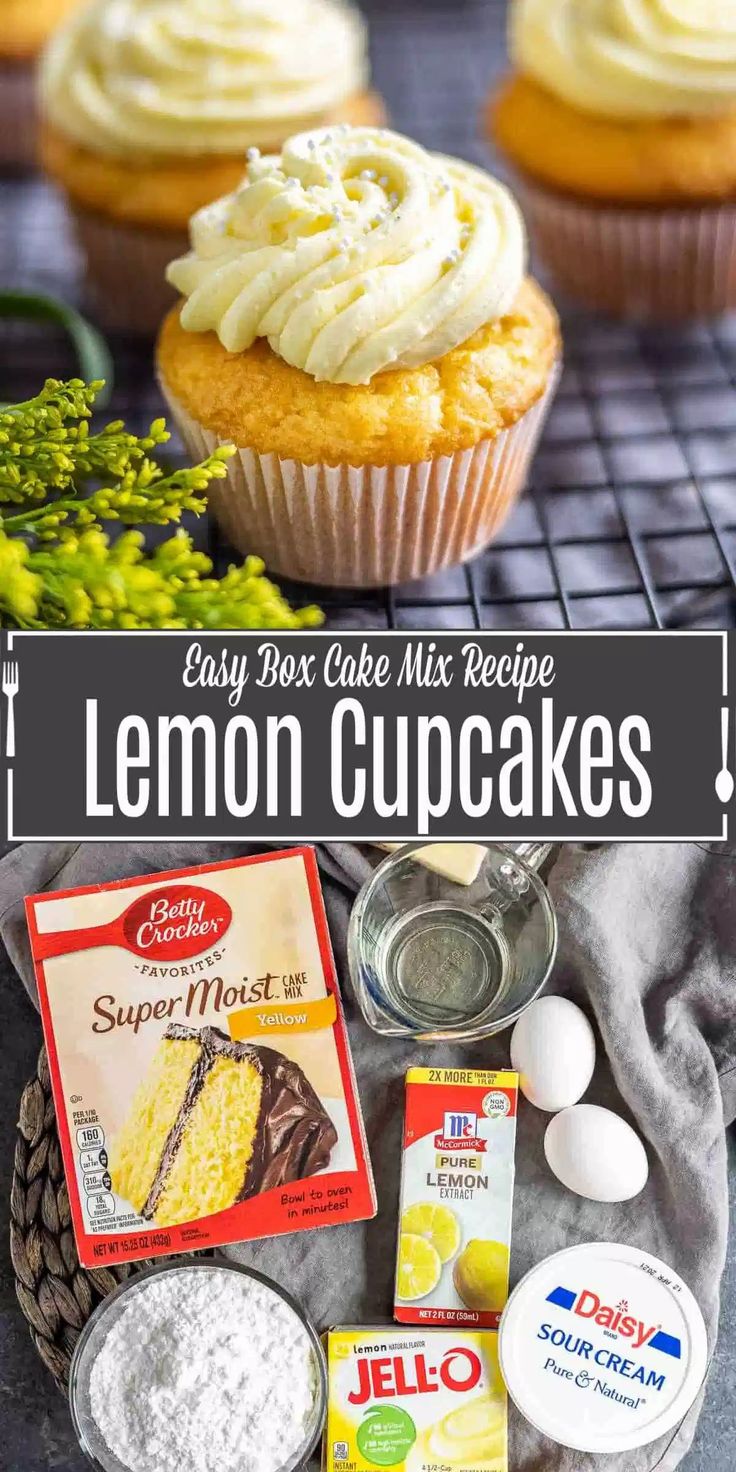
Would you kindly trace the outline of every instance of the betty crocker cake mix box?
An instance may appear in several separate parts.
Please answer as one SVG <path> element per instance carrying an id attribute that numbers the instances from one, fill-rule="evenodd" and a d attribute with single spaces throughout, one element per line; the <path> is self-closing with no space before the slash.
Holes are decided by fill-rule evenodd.
<path id="1" fill-rule="evenodd" d="M 375 1195 L 314 853 L 309 847 L 291 850 L 92 887 L 29 897 L 26 904 L 57 1118 L 79 1259 L 84 1266 L 166 1254 L 375 1216 Z"/>

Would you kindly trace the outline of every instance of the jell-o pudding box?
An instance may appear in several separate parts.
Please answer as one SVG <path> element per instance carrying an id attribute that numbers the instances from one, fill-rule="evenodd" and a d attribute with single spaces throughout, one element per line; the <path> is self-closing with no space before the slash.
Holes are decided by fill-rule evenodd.
<path id="1" fill-rule="evenodd" d="M 507 1472 L 507 1398 L 498 1363 L 498 1336 L 491 1332 L 435 1329 L 415 1331 L 379 1327 L 337 1328 L 327 1334 L 328 1384 L 328 1412 L 323 1448 L 324 1472 L 375 1472 L 375 1468 L 387 1468 L 394 1472 Z"/>
<path id="2" fill-rule="evenodd" d="M 518 1073 L 415 1067 L 407 1075 L 394 1315 L 400 1323 L 453 1325 L 497 1329 L 508 1295 L 518 1084 Z"/>

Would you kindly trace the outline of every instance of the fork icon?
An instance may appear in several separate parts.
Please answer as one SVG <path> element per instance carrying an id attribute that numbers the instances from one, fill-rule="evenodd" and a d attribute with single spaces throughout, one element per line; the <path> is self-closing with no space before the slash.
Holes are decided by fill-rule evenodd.
<path id="1" fill-rule="evenodd" d="M 15 758 L 15 739 L 14 700 L 19 688 L 19 674 L 17 661 L 9 660 L 3 663 L 1 687 L 3 693 L 7 699 L 7 715 L 5 753 L 7 758 Z"/>

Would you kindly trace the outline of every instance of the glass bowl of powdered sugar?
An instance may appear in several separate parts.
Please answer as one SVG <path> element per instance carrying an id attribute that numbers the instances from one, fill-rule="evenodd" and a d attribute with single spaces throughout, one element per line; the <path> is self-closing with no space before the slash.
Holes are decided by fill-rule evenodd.
<path id="1" fill-rule="evenodd" d="M 71 1366 L 69 1393 L 72 1418 L 82 1451 L 100 1472 L 293 1472 L 307 1461 L 323 1429 L 326 1406 L 326 1365 L 319 1337 L 298 1303 L 275 1282 L 249 1268 L 223 1260 L 192 1260 L 138 1271 L 98 1306 L 79 1338 Z"/>

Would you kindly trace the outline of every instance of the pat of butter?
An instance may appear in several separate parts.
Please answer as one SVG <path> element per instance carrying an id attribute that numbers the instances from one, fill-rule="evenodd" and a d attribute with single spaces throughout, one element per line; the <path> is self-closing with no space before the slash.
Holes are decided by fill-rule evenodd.
<path id="1" fill-rule="evenodd" d="M 453 882 L 468 886 L 477 878 L 486 851 L 485 845 L 455 842 L 430 844 L 416 852 L 414 856 L 418 862 Z M 383 842 L 376 845 L 383 849 L 393 851 L 403 846 L 397 843 Z"/>

